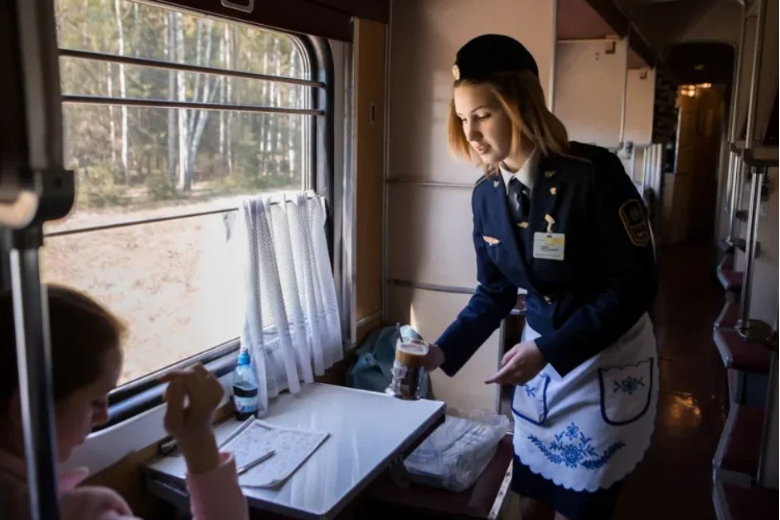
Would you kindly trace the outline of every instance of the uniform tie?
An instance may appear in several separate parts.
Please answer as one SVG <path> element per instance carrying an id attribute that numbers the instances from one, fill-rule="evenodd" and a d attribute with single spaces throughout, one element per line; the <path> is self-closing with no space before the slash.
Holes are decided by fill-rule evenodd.
<path id="1" fill-rule="evenodd" d="M 513 219 L 515 224 L 519 224 L 519 223 L 527 220 L 530 213 L 530 199 L 529 194 L 530 190 L 515 177 L 511 177 L 509 184 L 509 196 Z"/>

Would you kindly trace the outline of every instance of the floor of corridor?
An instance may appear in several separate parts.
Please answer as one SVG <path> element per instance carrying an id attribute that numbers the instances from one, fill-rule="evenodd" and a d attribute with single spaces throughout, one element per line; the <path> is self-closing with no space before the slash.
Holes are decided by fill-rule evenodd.
<path id="1" fill-rule="evenodd" d="M 672 519 L 698 520 L 715 518 L 712 496 L 712 461 L 727 412 L 728 401 L 724 368 L 712 340 L 713 321 L 723 305 L 724 293 L 712 278 L 712 263 L 709 243 L 680 245 L 666 248 L 661 253 L 662 266 L 659 292 L 654 309 L 654 321 L 659 350 L 660 372 L 660 399 L 653 442 L 643 461 L 626 484 L 614 516 L 615 520 Z"/>

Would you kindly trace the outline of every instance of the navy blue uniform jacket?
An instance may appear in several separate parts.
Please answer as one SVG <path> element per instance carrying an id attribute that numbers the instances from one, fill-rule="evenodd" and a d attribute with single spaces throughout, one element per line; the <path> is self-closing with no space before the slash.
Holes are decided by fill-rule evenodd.
<path id="1" fill-rule="evenodd" d="M 449 375 L 455 375 L 499 325 L 516 304 L 518 286 L 527 290 L 526 303 L 528 324 L 542 336 L 535 341 L 545 359 L 562 377 L 615 342 L 650 308 L 657 290 L 657 282 L 653 247 L 644 206 L 635 187 L 617 157 L 605 149 L 573 142 L 567 154 L 541 157 L 533 192 L 528 224 L 514 225 L 508 205 L 505 184 L 499 172 L 477 181 L 472 197 L 474 247 L 476 251 L 478 288 L 467 306 L 436 342 L 444 351 L 447 360 L 441 368 Z M 564 260 L 533 259 L 534 233 L 547 231 L 546 214 L 554 218 L 553 233 L 565 233 Z"/>

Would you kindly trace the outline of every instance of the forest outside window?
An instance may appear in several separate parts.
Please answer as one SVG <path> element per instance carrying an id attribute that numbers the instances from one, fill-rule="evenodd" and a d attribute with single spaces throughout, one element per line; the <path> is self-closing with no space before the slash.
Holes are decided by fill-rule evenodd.
<path id="1" fill-rule="evenodd" d="M 45 281 L 66 284 L 91 294 L 119 315 L 129 326 L 120 385 L 239 337 L 244 324 L 242 273 L 228 249 L 226 218 L 244 196 L 275 191 L 308 189 L 313 185 L 311 127 L 317 111 L 311 109 L 312 89 L 319 85 L 310 80 L 310 60 L 299 41 L 285 34 L 178 12 L 152 5 L 121 0 L 56 0 L 67 166 L 76 172 L 78 200 L 70 217 L 47 225 L 42 271 Z"/>

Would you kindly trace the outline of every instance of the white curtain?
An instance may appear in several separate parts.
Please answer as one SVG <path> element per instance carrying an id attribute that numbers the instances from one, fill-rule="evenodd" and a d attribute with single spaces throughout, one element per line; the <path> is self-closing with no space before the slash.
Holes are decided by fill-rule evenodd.
<path id="1" fill-rule="evenodd" d="M 235 236 L 237 253 L 243 258 L 245 289 L 245 322 L 241 343 L 249 349 L 259 380 L 261 413 L 267 410 L 269 400 L 287 388 L 293 393 L 300 391 L 300 382 L 309 383 L 343 357 L 341 332 L 335 286 L 328 253 L 325 230 L 326 213 L 323 199 L 310 191 L 273 197 L 263 196 L 243 200 Z"/>

